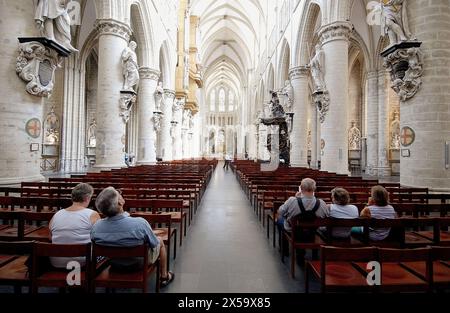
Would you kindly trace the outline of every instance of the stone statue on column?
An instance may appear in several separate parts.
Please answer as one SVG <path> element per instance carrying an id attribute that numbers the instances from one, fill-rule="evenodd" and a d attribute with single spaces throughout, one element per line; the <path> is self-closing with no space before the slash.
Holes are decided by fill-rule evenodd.
<path id="1" fill-rule="evenodd" d="M 410 31 L 409 31 L 407 14 L 406 9 L 406 1 L 402 0 L 382 0 L 381 3 L 382 10 L 381 19 L 382 35 L 388 35 L 390 41 L 390 45 L 394 45 L 403 41 L 412 40 L 412 35 Z"/>
<path id="2" fill-rule="evenodd" d="M 163 83 L 161 82 L 159 82 L 157 88 L 156 86 L 155 97 L 156 111 L 161 111 L 162 103 L 164 92 Z"/>
<path id="3" fill-rule="evenodd" d="M 88 146 L 91 147 L 96 147 L 96 127 L 97 129 L 96 121 L 97 120 L 93 119 L 88 129 Z"/>
<path id="4" fill-rule="evenodd" d="M 281 93 L 285 98 L 284 105 L 285 110 L 289 111 L 287 112 L 292 112 L 294 100 L 294 90 L 290 80 L 286 80 L 285 83 L 284 87 L 282 88 Z"/>
<path id="5" fill-rule="evenodd" d="M 48 39 L 52 40 L 71 52 L 79 52 L 71 44 L 70 18 L 66 6 L 65 0 L 35 0 L 35 16 L 34 18 L 39 29 L 42 35 Z"/>
<path id="6" fill-rule="evenodd" d="M 315 48 L 315 54 L 311 60 L 309 65 L 308 66 L 311 70 L 311 72 L 314 84 L 314 92 L 326 91 L 325 77 L 325 73 L 324 69 L 325 63 L 325 54 L 323 50 L 319 44 Z"/>
<path id="7" fill-rule="evenodd" d="M 124 49 L 121 56 L 122 62 L 124 80 L 123 89 L 125 91 L 130 91 L 134 92 L 134 87 L 138 84 L 140 79 L 139 72 L 139 68 L 137 60 L 137 56 L 135 50 L 137 46 L 136 42 L 131 41 L 128 47 Z"/>
<path id="8" fill-rule="evenodd" d="M 349 131 L 349 150 L 361 150 L 361 133 L 357 126 L 355 121 L 352 121 L 352 126 Z"/>
<path id="9" fill-rule="evenodd" d="M 278 117 L 283 117 L 285 116 L 285 112 L 279 101 L 278 94 L 276 91 L 271 91 L 272 98 L 270 102 L 271 117 L 275 118 Z"/>

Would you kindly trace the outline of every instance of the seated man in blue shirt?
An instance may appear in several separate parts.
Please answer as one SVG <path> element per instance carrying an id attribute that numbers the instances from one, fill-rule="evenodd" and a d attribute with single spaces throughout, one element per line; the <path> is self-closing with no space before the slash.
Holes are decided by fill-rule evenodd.
<path id="1" fill-rule="evenodd" d="M 125 201 L 119 192 L 112 187 L 108 187 L 101 192 L 97 197 L 96 202 L 97 209 L 107 217 L 98 221 L 93 227 L 91 233 L 91 240 L 97 244 L 108 246 L 138 246 L 147 243 L 151 249 L 149 252 L 149 262 L 154 263 L 160 255 L 161 281 L 161 287 L 166 286 L 173 281 L 174 273 L 167 271 L 167 254 L 163 241 L 154 234 L 149 223 L 143 218 L 136 218 L 130 217 L 128 213 L 124 211 L 123 207 Z M 114 268 L 121 269 L 133 269 L 138 267 L 142 267 L 142 260 L 138 260 L 132 258 L 128 259 L 112 260 L 111 263 Z"/>

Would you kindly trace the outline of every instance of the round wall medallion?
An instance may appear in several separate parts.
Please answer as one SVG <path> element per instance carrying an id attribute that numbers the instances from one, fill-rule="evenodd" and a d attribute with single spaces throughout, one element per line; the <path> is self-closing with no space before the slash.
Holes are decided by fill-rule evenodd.
<path id="1" fill-rule="evenodd" d="M 403 147 L 407 147 L 413 144 L 415 140 L 415 133 L 413 129 L 409 127 L 403 127 L 401 133 L 401 143 Z"/>
<path id="2" fill-rule="evenodd" d="M 40 120 L 36 118 L 31 118 L 33 119 L 28 120 L 25 127 L 26 132 L 30 137 L 35 138 L 39 138 L 41 133 L 41 124 Z"/>

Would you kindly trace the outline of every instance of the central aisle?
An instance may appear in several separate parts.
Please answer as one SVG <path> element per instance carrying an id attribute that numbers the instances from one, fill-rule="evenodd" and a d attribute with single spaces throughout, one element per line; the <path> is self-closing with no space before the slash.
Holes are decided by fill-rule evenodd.
<path id="1" fill-rule="evenodd" d="M 264 232 L 254 213 L 250 204 L 231 170 L 226 171 L 222 168 L 223 164 L 219 163 L 203 198 L 199 208 L 178 256 L 172 267 L 176 275 L 175 280 L 165 292 L 176 293 L 198 292 L 202 293 L 221 292 L 303 292 L 303 277 L 299 272 L 296 281 L 290 278 L 287 266 L 282 264 L 277 249 L 272 248 L 271 241 L 267 240 Z"/>

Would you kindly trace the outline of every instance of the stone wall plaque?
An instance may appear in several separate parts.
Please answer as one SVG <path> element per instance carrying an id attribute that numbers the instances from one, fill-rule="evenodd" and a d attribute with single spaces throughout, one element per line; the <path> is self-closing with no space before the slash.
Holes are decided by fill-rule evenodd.
<path id="1" fill-rule="evenodd" d="M 41 133 L 41 123 L 39 119 L 37 118 L 33 118 L 29 120 L 28 120 L 25 127 L 25 130 L 28 135 L 33 138 L 39 138 Z"/>

